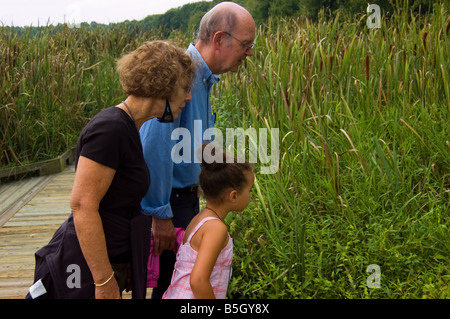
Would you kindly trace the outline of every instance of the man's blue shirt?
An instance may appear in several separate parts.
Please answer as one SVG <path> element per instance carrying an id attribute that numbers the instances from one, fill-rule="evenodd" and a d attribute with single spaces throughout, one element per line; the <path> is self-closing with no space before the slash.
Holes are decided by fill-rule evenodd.
<path id="1" fill-rule="evenodd" d="M 200 165 L 194 159 L 198 143 L 194 143 L 194 138 L 200 139 L 203 144 L 203 133 L 206 129 L 214 127 L 215 117 L 211 109 L 210 96 L 211 86 L 219 81 L 219 76 L 213 74 L 194 45 L 190 44 L 186 52 L 192 56 L 196 69 L 196 75 L 191 89 L 192 101 L 188 102 L 176 121 L 172 123 L 160 123 L 155 118 L 144 123 L 139 131 L 143 147 L 144 157 L 150 172 L 151 182 L 149 189 L 141 203 L 143 213 L 163 219 L 173 218 L 173 214 L 169 202 L 172 188 L 182 188 L 198 184 L 198 179 L 200 172 Z M 172 159 L 172 150 L 177 143 L 184 139 L 182 134 L 178 140 L 171 140 L 171 134 L 178 128 L 185 128 L 190 134 L 191 139 L 190 144 L 191 159 L 187 162 L 175 163 Z M 201 137 L 198 136 L 199 130 L 199 124 L 201 124 Z"/>

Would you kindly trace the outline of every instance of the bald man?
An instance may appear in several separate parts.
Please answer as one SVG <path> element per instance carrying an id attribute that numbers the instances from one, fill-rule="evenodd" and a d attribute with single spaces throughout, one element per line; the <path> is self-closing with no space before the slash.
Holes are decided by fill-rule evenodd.
<path id="1" fill-rule="evenodd" d="M 154 242 L 154 253 L 160 256 L 160 270 L 158 282 L 158 286 L 153 289 L 152 299 L 160 299 L 170 283 L 175 261 L 176 233 L 175 228 L 186 228 L 194 216 L 199 212 L 198 181 L 201 166 L 193 159 L 196 153 L 194 140 L 195 134 L 199 135 L 198 127 L 194 132 L 194 124 L 201 124 L 201 143 L 205 142 L 202 137 L 205 130 L 214 127 L 215 117 L 211 110 L 210 93 L 212 86 L 219 81 L 219 75 L 230 71 L 235 73 L 246 58 L 253 55 L 255 32 L 255 23 L 250 13 L 244 7 L 232 2 L 221 2 L 204 15 L 200 23 L 196 43 L 190 45 L 187 51 L 192 57 L 197 66 L 195 79 L 191 89 L 192 101 L 188 102 L 177 120 L 170 123 L 162 124 L 156 120 L 150 120 L 141 127 L 140 133 L 145 159 L 149 168 L 151 179 L 151 185 L 141 204 L 143 213 L 152 216 L 152 230 Z M 171 140 L 171 134 L 178 128 L 188 129 L 191 137 L 190 150 L 191 158 L 187 161 L 173 161 L 171 153 L 173 148 L 182 138 L 178 140 Z"/>

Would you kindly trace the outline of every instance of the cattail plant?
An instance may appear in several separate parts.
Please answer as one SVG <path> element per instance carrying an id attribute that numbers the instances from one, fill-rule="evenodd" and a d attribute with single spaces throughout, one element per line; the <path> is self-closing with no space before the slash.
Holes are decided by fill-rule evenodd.
<path id="1" fill-rule="evenodd" d="M 240 266 L 235 272 L 237 278 L 232 287 L 234 296 L 267 297 L 353 297 L 390 296 L 396 290 L 399 296 L 422 297 L 421 293 L 401 292 L 401 282 L 413 284 L 416 291 L 422 291 L 422 283 L 408 274 L 425 271 L 426 248 L 411 226 L 426 216 L 434 216 L 423 235 L 443 239 L 448 233 L 435 230 L 449 221 L 444 212 L 449 211 L 448 190 L 450 178 L 450 151 L 448 145 L 450 110 L 448 74 L 450 59 L 448 28 L 448 8 L 440 5 L 430 16 L 417 16 L 401 8 L 378 30 L 361 27 L 360 20 L 353 17 L 320 20 L 316 25 L 303 18 L 272 20 L 258 30 L 254 54 L 239 73 L 227 76 L 216 88 L 215 109 L 234 115 L 223 120 L 225 125 L 280 128 L 280 170 L 272 176 L 257 175 L 257 190 L 253 206 L 234 224 L 239 241 L 237 260 Z M 376 292 L 365 289 L 364 269 L 375 260 L 381 264 L 398 265 L 399 259 L 406 260 L 403 249 L 418 255 L 416 267 L 411 264 L 400 281 L 397 273 L 386 274 L 386 287 Z M 439 278 L 439 267 L 450 260 L 439 253 L 444 259 L 435 259 L 432 278 Z M 390 238 L 391 229 L 401 230 L 404 237 Z M 441 252 L 450 247 L 442 242 L 438 245 Z M 389 255 L 394 246 L 398 248 L 396 257 Z M 243 235 L 238 229 L 245 229 L 249 232 Z M 440 290 L 447 285 L 441 282 Z"/>
<path id="2" fill-rule="evenodd" d="M 23 164 L 56 157 L 75 145 L 79 132 L 89 119 L 100 110 L 119 102 L 122 94 L 115 71 L 115 59 L 123 53 L 150 39 L 155 38 L 158 34 L 142 34 L 136 39 L 136 33 L 130 33 L 118 27 L 98 27 L 88 31 L 86 27 L 74 29 L 64 26 L 48 26 L 37 28 L 22 28 L 20 32 L 12 28 L 1 26 L 0 31 L 0 129 L 0 167 Z"/>
<path id="3" fill-rule="evenodd" d="M 216 128 L 232 128 L 279 129 L 279 170 L 274 174 L 260 174 L 260 162 L 255 165 L 256 176 L 253 200 L 246 211 L 228 220 L 235 242 L 233 276 L 230 282 L 230 297 L 259 298 L 450 298 L 448 290 L 450 185 L 450 93 L 449 6 L 436 3 L 433 13 L 421 16 L 411 12 L 408 0 L 396 0 L 394 12 L 384 20 L 380 29 L 368 29 L 365 23 L 366 15 L 346 16 L 341 13 L 327 20 L 323 11 L 315 23 L 304 17 L 269 20 L 257 29 L 253 54 L 237 73 L 224 74 L 212 93 L 212 105 L 218 116 Z M 15 165 L 55 156 L 73 144 L 86 121 L 101 109 L 120 101 L 121 92 L 114 70 L 114 59 L 145 41 L 157 37 L 159 33 L 138 35 L 119 28 L 93 30 L 45 27 L 33 35 L 30 28 L 19 34 L 6 27 L 0 28 L 0 165 Z M 383 275 L 381 289 L 368 289 L 366 267 L 372 264 L 380 265 Z M 187 39 L 182 36 L 172 39 L 187 47 Z"/>

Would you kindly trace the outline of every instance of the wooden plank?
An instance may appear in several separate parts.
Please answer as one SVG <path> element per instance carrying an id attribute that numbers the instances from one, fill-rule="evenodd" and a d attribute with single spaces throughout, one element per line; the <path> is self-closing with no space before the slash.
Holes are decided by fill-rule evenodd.
<path id="1" fill-rule="evenodd" d="M 74 175 L 74 167 L 72 166 L 61 173 L 55 175 L 53 179 L 44 187 L 6 222 L 0 229 L 0 299 L 22 299 L 26 296 L 28 289 L 33 283 L 35 262 L 34 253 L 49 241 L 60 224 L 66 220 L 70 213 L 70 198 Z M 122 296 L 125 299 L 131 299 L 132 292 L 124 292 Z M 147 288 L 147 298 L 151 297 L 152 289 Z"/>
<path id="2" fill-rule="evenodd" d="M 39 183 L 44 177 L 34 177 L 23 180 L 15 181 L 3 184 L 0 185 L 0 211 L 4 211 L 17 201 L 21 197 Z"/>
<path id="3" fill-rule="evenodd" d="M 8 168 L 0 169 L 0 182 L 2 177 L 13 178 L 16 176 L 36 172 L 41 176 L 53 174 L 61 172 L 65 170 L 67 166 L 74 163 L 76 150 L 75 148 L 71 148 L 56 158 L 20 166 L 12 167 Z"/>
<path id="4" fill-rule="evenodd" d="M 48 183 L 37 192 L 33 193 L 31 198 L 0 228 L 0 299 L 8 299 L 15 298 L 22 299 L 26 296 L 28 289 L 33 284 L 35 262 L 34 253 L 40 248 L 47 244 L 60 224 L 66 220 L 70 213 L 70 198 L 74 175 L 73 165 L 61 173 L 52 176 Z"/>
<path id="5" fill-rule="evenodd" d="M 22 183 L 19 185 L 25 185 L 23 190 L 16 189 L 17 185 L 14 185 L 9 191 L 7 190 L 8 186 L 5 186 L 4 195 L 8 196 L 8 198 L 12 198 L 13 201 L 5 201 L 0 212 L 0 227 L 2 226 L 27 203 L 41 190 L 51 181 L 54 176 L 48 176 L 33 180 L 35 183 L 28 183 L 24 184 Z"/>

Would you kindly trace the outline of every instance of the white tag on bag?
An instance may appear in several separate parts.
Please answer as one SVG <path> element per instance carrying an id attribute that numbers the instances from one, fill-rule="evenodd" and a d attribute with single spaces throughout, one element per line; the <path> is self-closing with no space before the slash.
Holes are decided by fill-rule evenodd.
<path id="1" fill-rule="evenodd" d="M 43 295 L 47 292 L 41 280 L 42 279 L 40 279 L 29 288 L 29 293 L 32 299 L 38 298 L 39 297 Z"/>

